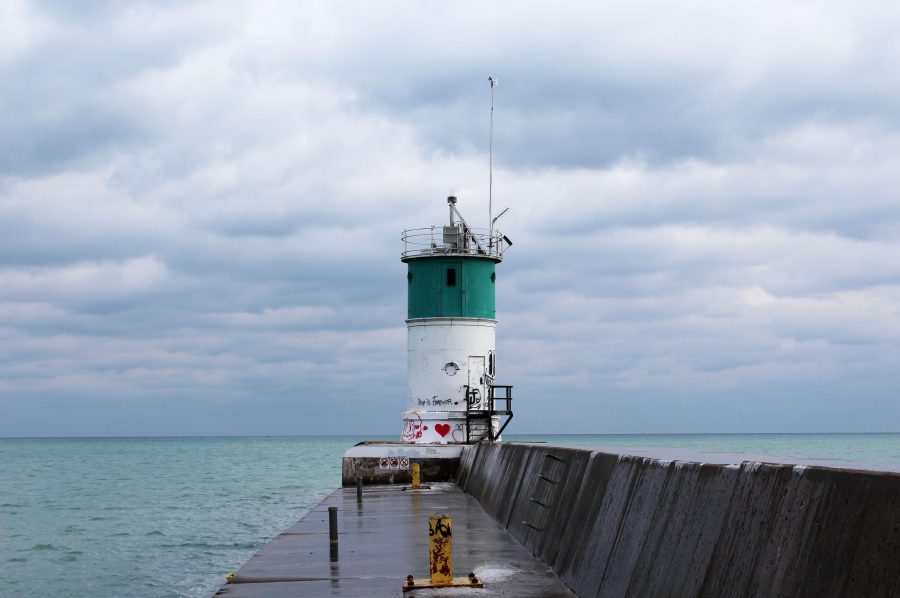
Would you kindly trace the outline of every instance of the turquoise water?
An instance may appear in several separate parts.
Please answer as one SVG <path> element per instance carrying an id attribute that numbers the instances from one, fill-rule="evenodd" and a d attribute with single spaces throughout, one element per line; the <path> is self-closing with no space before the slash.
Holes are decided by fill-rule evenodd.
<path id="1" fill-rule="evenodd" d="M 0 439 L 0 588 L 0 594 L 12 596 L 210 596 L 224 581 L 225 574 L 235 570 L 269 539 L 294 522 L 340 484 L 341 456 L 356 438 L 323 437 L 319 438 L 146 438 L 124 439 Z"/>
<path id="2" fill-rule="evenodd" d="M 258 438 L 0 439 L 0 594 L 12 596 L 211 596 L 225 579 L 267 541 L 301 517 L 340 483 L 340 460 L 344 451 L 360 439 L 353 437 L 278 437 Z M 508 435 L 507 440 L 543 441 L 574 446 L 634 446 L 671 447 L 900 463 L 900 434 L 814 434 L 802 435 L 648 435 L 534 436 Z"/>

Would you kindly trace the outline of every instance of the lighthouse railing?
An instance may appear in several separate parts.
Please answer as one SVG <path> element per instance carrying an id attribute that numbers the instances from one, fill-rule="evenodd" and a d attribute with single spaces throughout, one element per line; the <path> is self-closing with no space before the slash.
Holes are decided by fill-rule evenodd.
<path id="1" fill-rule="evenodd" d="M 432 226 L 428 228 L 407 229 L 402 232 L 403 249 L 402 258 L 423 256 L 442 255 L 463 255 L 484 256 L 502 260 L 504 237 L 498 230 L 478 229 L 460 225 L 447 227 L 443 226 Z"/>

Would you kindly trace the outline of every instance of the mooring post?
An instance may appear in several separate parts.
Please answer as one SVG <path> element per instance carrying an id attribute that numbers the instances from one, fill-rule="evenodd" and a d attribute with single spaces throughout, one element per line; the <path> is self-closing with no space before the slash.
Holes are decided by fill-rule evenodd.
<path id="1" fill-rule="evenodd" d="M 338 507 L 328 507 L 329 521 L 329 525 L 330 543 L 333 548 L 338 545 Z"/>
<path id="2" fill-rule="evenodd" d="M 404 592 L 420 588 L 462 587 L 475 588 L 484 588 L 483 584 L 472 571 L 467 577 L 453 578 L 452 539 L 452 521 L 449 516 L 442 514 L 437 514 L 429 518 L 429 555 L 430 575 L 428 579 L 415 579 L 412 575 L 408 575 L 403 586 Z"/>
<path id="3" fill-rule="evenodd" d="M 438 514 L 429 518 L 430 556 L 430 579 L 432 584 L 453 584 L 452 536 L 452 520 L 449 516 Z"/>
<path id="4" fill-rule="evenodd" d="M 412 481 L 411 485 L 412 489 L 419 489 L 421 481 L 420 470 L 420 464 L 415 463 L 411 465 L 412 473 Z"/>
<path id="5" fill-rule="evenodd" d="M 358 501 L 361 501 L 363 497 L 363 485 L 361 477 L 356 479 L 356 483 L 357 497 Z"/>

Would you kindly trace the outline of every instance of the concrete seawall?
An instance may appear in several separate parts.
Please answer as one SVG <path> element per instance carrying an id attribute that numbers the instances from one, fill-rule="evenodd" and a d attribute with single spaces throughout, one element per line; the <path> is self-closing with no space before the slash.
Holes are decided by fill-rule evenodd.
<path id="1" fill-rule="evenodd" d="M 687 451 L 657 455 L 629 455 L 540 445 L 485 443 L 464 448 L 457 475 L 457 485 L 480 502 L 484 509 L 580 596 L 900 596 L 900 474 L 897 470 L 869 471 L 815 463 L 760 462 L 719 454 L 698 456 Z"/>

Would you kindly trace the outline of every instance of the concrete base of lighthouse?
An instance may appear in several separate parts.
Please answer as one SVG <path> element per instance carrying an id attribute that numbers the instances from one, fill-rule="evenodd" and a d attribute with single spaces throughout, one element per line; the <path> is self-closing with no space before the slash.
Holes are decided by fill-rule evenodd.
<path id="1" fill-rule="evenodd" d="M 345 452 L 342 462 L 342 486 L 354 486 L 359 478 L 364 485 L 381 484 L 399 484 L 411 482 L 411 465 L 420 464 L 422 483 L 435 482 L 454 481 L 462 451 L 462 444 L 431 445 L 413 444 L 399 442 L 361 442 Z"/>

